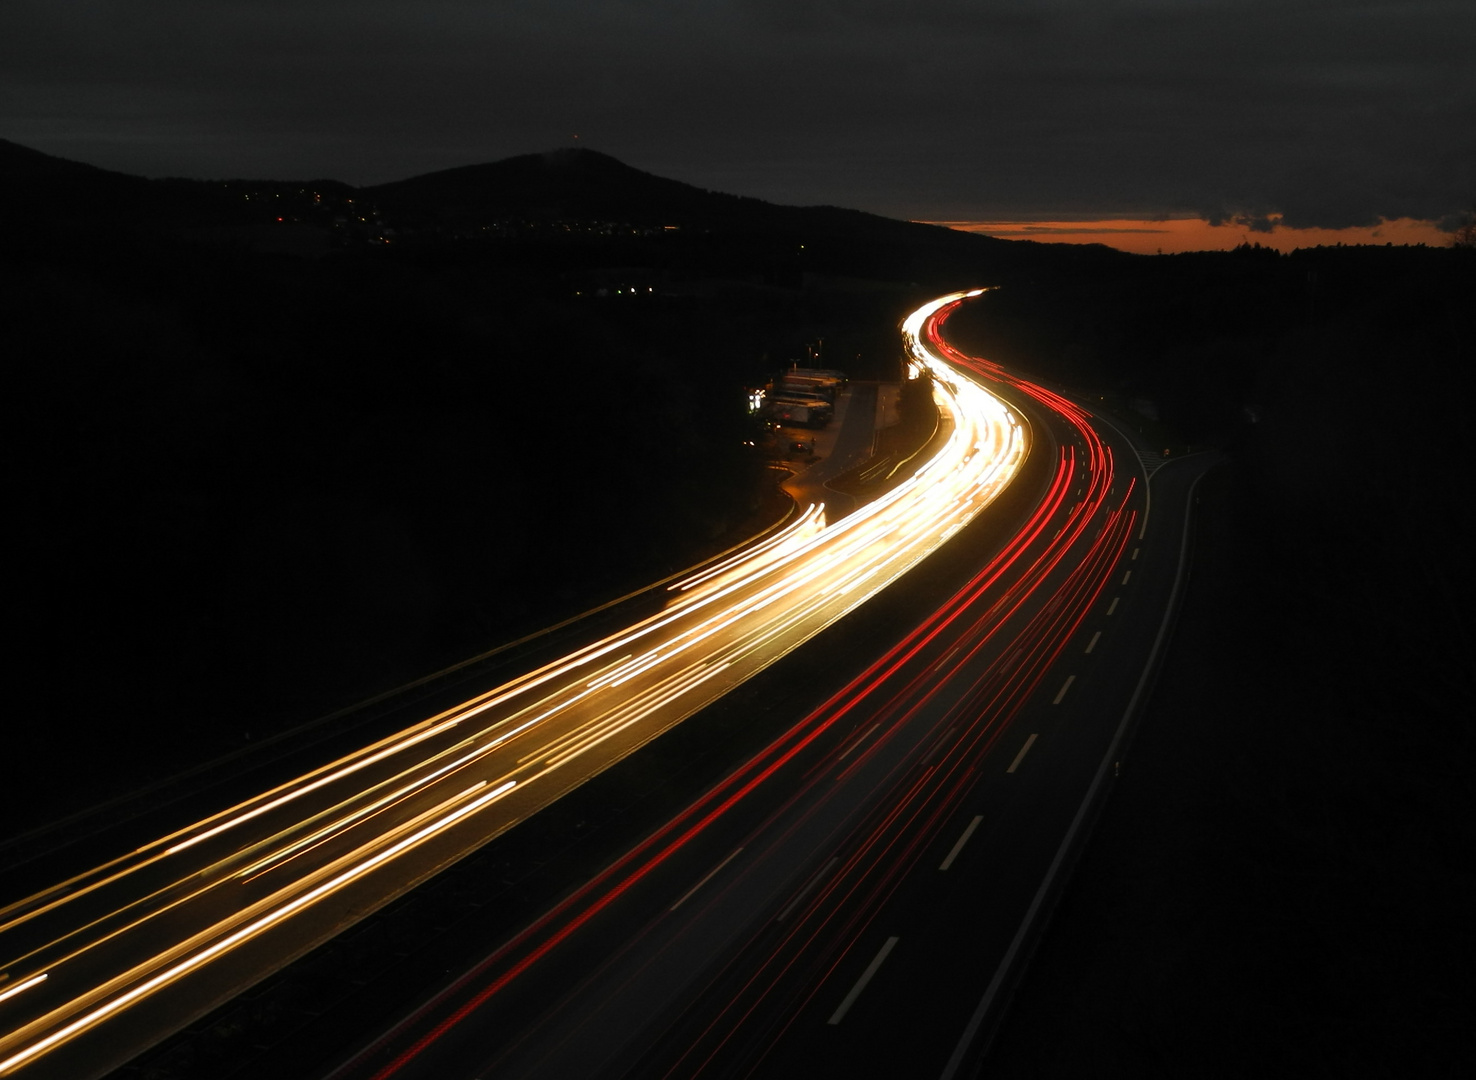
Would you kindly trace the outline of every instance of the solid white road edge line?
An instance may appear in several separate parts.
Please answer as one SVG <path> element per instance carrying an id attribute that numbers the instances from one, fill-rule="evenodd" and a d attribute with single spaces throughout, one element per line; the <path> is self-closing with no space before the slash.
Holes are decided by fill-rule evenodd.
<path id="1" fill-rule="evenodd" d="M 1185 576 L 1192 512 L 1186 509 L 1178 566 L 1165 612 L 1142 673 L 1112 740 L 1092 782 L 1006 952 L 938 1079 L 954 1080 L 981 1027 L 1026 941 L 1052 887 L 1077 839 L 1110 766 L 1116 774 L 1119 748 L 1146 692 L 1175 615 Z M 1193 506 L 1194 493 L 1207 470 L 1190 485 L 1189 508 Z"/>

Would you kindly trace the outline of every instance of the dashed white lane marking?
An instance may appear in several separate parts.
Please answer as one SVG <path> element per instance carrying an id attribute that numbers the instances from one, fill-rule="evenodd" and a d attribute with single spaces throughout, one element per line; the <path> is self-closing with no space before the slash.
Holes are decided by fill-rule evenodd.
<path id="1" fill-rule="evenodd" d="M 1131 577 L 1132 571 L 1128 570 L 1124 575 L 1122 582 L 1123 586 L 1127 584 Z"/>
<path id="2" fill-rule="evenodd" d="M 829 1026 L 839 1024 L 849 1009 L 865 988 L 900 939 L 895 936 L 888 938 L 878 953 L 828 1021 Z"/>
<path id="3" fill-rule="evenodd" d="M 1133 550 L 1131 558 L 1134 562 L 1138 557 L 1140 549 L 1136 547 Z"/>
<path id="4" fill-rule="evenodd" d="M 941 872 L 949 869 L 951 865 L 962 850 L 982 820 L 982 816 L 975 816 L 938 868 Z"/>
<path id="5" fill-rule="evenodd" d="M 1101 631 L 1094 632 L 1094 634 L 1084 652 L 1088 654 L 1093 652 L 1094 648 L 1101 636 Z"/>
<path id="6" fill-rule="evenodd" d="M 953 649 L 948 653 L 933 666 L 935 670 L 941 668 L 958 652 L 961 646 Z"/>
<path id="7" fill-rule="evenodd" d="M 935 742 L 932 748 L 921 763 L 929 766 L 948 744 L 950 736 L 956 728 L 951 725 Z"/>
<path id="8" fill-rule="evenodd" d="M 782 923 L 814 888 L 830 874 L 838 864 L 840 858 L 834 857 L 814 875 L 806 885 L 778 915 L 775 920 Z"/>
<path id="9" fill-rule="evenodd" d="M 1009 774 L 1014 773 L 1023 760 L 1037 738 L 1037 734 L 1032 733 L 1028 738 L 1011 764 L 1006 771 Z"/>
<path id="10" fill-rule="evenodd" d="M 1061 702 L 1074 681 L 1074 674 L 1067 677 L 1065 682 L 1053 700 L 1053 705 L 1057 705 Z"/>
<path id="11" fill-rule="evenodd" d="M 837 761 L 843 760 L 850 753 L 859 745 L 867 739 L 879 726 L 879 722 L 874 724 L 863 734 L 852 743 L 840 756 Z"/>
<path id="12" fill-rule="evenodd" d="M 1114 597 L 1107 612 L 1110 617 L 1115 611 L 1119 601 L 1119 597 Z"/>
<path id="13" fill-rule="evenodd" d="M 675 912 L 682 904 L 699 890 L 742 851 L 742 847 L 736 849 L 706 875 L 690 890 L 674 903 L 669 910 Z"/>

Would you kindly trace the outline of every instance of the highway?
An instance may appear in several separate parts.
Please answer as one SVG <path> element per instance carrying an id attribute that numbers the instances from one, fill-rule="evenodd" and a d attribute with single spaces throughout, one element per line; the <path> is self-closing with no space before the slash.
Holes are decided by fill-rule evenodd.
<path id="1" fill-rule="evenodd" d="M 905 330 L 916 366 L 932 371 L 947 432 L 937 452 L 903 483 L 833 523 L 816 504 L 775 535 L 674 585 L 664 610 L 339 759 L 0 909 L 0 1076 L 98 1077 L 477 848 L 771 665 L 900 578 L 968 525 L 1006 490 L 1030 457 L 1034 428 L 1023 412 L 941 353 L 934 327 L 966 294 L 955 294 L 914 312 Z M 868 710 L 901 679 L 918 687 L 961 688 L 997 625 L 1012 624 L 1042 587 L 1061 598 L 999 678 L 965 695 L 1028 696 L 1083 602 L 1103 589 L 1102 568 L 1121 558 L 1135 517 L 1132 483 L 1113 488 L 1109 453 L 1091 439 L 1061 448 L 1056 479 L 1009 554 L 992 561 L 975 584 L 855 684 Z M 916 751 L 931 730 L 928 710 L 967 708 L 950 691 L 897 700 L 872 745 L 853 756 L 862 784 L 879 782 L 872 770 Z M 792 728 L 790 743 L 806 747 L 806 730 L 833 730 L 848 706 Z M 993 740 L 959 729 L 960 762 Z M 779 747 L 771 773 L 804 756 Z M 790 850 L 775 873 L 782 877 L 798 854 Z M 949 656 L 929 659 L 944 642 L 954 642 Z"/>
<path id="2" fill-rule="evenodd" d="M 977 379 L 1030 425 L 1034 467 L 1016 476 L 1029 490 L 1006 529 L 981 518 L 933 558 L 958 566 L 947 593 L 925 596 L 879 655 L 856 658 L 854 677 L 661 827 L 334 1072 L 334 1079 L 467 1076 L 560 1077 L 792 1076 L 808 1072 L 949 1077 L 972 1075 L 1029 948 L 1116 773 L 1167 637 L 1185 565 L 1189 498 L 1208 461 L 1188 459 L 1157 469 L 1152 500 L 1144 459 L 1126 437 L 1077 403 L 949 347 L 944 333 L 957 298 L 907 323 L 908 346 L 948 389 Z"/>

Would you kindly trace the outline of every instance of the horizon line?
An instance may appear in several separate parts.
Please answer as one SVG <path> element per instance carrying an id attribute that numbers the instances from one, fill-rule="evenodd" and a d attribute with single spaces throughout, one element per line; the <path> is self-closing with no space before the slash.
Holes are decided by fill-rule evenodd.
<path id="1" fill-rule="evenodd" d="M 914 221 L 1006 240 L 1031 240 L 1050 243 L 1100 244 L 1134 254 L 1174 254 L 1202 251 L 1232 250 L 1245 244 L 1257 244 L 1285 253 L 1302 248 L 1339 245 L 1449 246 L 1452 234 L 1440 229 L 1435 220 L 1407 218 L 1381 219 L 1378 224 L 1337 228 L 1283 225 L 1279 216 L 1256 219 L 1241 217 L 1213 223 L 1205 216 L 1157 218 L 1110 217 L 1074 219 L 1023 218 L 1011 220 L 947 219 Z"/>

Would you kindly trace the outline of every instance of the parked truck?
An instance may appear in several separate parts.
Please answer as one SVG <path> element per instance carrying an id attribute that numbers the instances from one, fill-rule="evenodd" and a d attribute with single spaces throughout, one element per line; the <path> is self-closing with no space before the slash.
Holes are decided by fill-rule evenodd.
<path id="1" fill-rule="evenodd" d="M 775 399 L 770 406 L 770 417 L 781 424 L 819 428 L 829 423 L 833 413 L 828 403 L 819 400 L 809 401 L 783 400 Z"/>
<path id="2" fill-rule="evenodd" d="M 788 373 L 780 380 L 776 389 L 778 393 L 792 392 L 822 397 L 828 401 L 834 402 L 840 391 L 840 385 L 838 380 L 817 376 L 805 376 Z"/>

